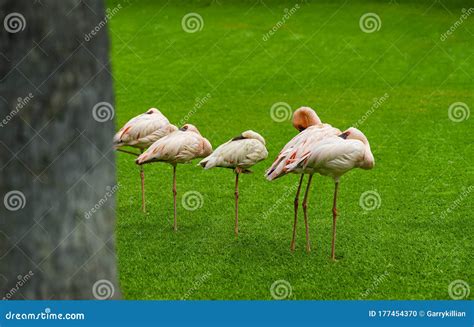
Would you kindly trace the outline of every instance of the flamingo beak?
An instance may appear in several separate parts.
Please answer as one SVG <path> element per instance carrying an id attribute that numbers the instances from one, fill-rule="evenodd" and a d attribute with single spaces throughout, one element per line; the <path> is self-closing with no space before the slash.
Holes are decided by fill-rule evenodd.
<path id="1" fill-rule="evenodd" d="M 345 132 L 339 135 L 338 136 L 344 139 L 348 139 L 347 138 L 349 134 L 349 132 Z"/>

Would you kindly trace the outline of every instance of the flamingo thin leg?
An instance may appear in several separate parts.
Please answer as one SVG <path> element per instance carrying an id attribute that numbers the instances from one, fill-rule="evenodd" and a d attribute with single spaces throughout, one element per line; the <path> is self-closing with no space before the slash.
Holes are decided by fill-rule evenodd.
<path id="1" fill-rule="evenodd" d="M 313 175 L 311 174 L 309 177 L 307 187 L 305 193 L 303 202 L 302 206 L 303 206 L 304 215 L 306 234 L 306 251 L 309 252 L 311 251 L 309 235 L 309 228 L 307 212 L 307 203 L 310 186 L 312 179 Z"/>
<path id="2" fill-rule="evenodd" d="M 145 212 L 146 212 L 145 204 L 144 177 L 144 172 L 143 167 L 144 166 L 140 165 L 140 173 L 141 183 L 142 201 L 142 211 Z M 117 151 L 125 153 L 139 157 L 138 156 L 142 153 L 143 153 L 143 149 L 140 149 L 140 154 L 135 153 L 133 152 L 118 148 Z"/>
<path id="3" fill-rule="evenodd" d="M 146 211 L 145 204 L 145 195 L 144 178 L 144 174 L 143 165 L 140 165 L 140 172 L 141 184 L 142 206 L 142 210 L 145 214 Z"/>
<path id="4" fill-rule="evenodd" d="M 295 250 L 296 229 L 297 225 L 297 217 L 299 202 L 299 197 L 303 180 L 304 176 L 304 174 L 302 174 L 300 179 L 298 187 L 294 201 L 294 223 L 293 230 L 292 239 L 290 247 L 290 250 L 293 251 Z"/>
<path id="5" fill-rule="evenodd" d="M 176 186 L 176 165 L 173 165 L 173 191 L 174 217 L 174 230 L 177 231 L 177 206 L 176 197 L 177 193 Z"/>
<path id="6" fill-rule="evenodd" d="M 118 148 L 117 150 L 116 148 L 117 151 L 133 155 L 138 157 L 140 154 L 139 154 L 129 151 Z"/>
<path id="7" fill-rule="evenodd" d="M 238 188 L 239 176 L 239 170 L 236 169 L 235 188 L 235 223 L 234 232 L 236 237 L 238 236 L 238 232 L 239 228 L 238 223 L 238 208 L 239 192 Z"/>
<path id="8" fill-rule="evenodd" d="M 336 261 L 335 256 L 335 249 L 336 231 L 337 211 L 336 204 L 337 198 L 338 184 L 340 183 L 336 182 L 335 184 L 335 188 L 334 195 L 332 213 L 333 211 L 333 227 L 332 231 L 333 235 L 332 239 L 331 256 L 332 260 Z"/>
<path id="9" fill-rule="evenodd" d="M 142 210 L 145 214 L 146 212 L 145 195 L 144 177 L 144 172 L 143 165 L 140 165 L 140 170 L 141 184 L 142 202 Z M 141 150 L 141 153 L 143 153 L 143 150 Z"/>

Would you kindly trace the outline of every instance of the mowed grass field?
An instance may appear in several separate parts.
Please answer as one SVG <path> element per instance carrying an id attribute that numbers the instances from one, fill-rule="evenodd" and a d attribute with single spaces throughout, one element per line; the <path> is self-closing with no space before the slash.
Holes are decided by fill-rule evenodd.
<path id="1" fill-rule="evenodd" d="M 296 2 L 229 2 L 222 0 L 184 3 L 146 1 L 122 2 L 122 8 L 110 21 L 109 29 L 112 45 L 111 59 L 115 82 L 117 129 L 132 117 L 156 106 L 175 124 L 186 122 L 196 125 L 215 147 L 249 128 L 261 133 L 266 139 L 270 158 L 254 167 L 254 174 L 242 176 L 240 186 L 240 236 L 235 240 L 233 233 L 234 205 L 234 175 L 230 169 L 204 171 L 194 163 L 178 166 L 178 232 L 172 231 L 172 167 L 161 163 L 145 165 L 148 213 L 140 212 L 139 171 L 132 156 L 117 153 L 117 171 L 120 187 L 117 200 L 117 245 L 121 288 L 125 299 L 273 299 L 270 289 L 274 281 L 285 280 L 292 286 L 286 299 L 450 299 L 448 288 L 453 281 L 461 280 L 473 287 L 473 124 L 468 115 L 474 106 L 474 58 L 472 48 L 474 32 L 474 15 L 465 19 L 445 41 L 439 39 L 460 17 L 468 2 L 437 3 L 427 2 L 302 2 L 283 24 L 277 24 Z M 273 120 L 271 108 L 277 102 L 285 102 L 294 110 L 304 105 L 313 107 L 323 121 L 343 129 L 356 125 L 368 136 L 376 162 L 373 171 L 353 170 L 341 178 L 336 262 L 330 261 L 333 180 L 315 175 L 309 201 L 309 213 L 312 253 L 306 253 L 303 216 L 300 208 L 296 252 L 289 251 L 293 219 L 293 200 L 298 177 L 293 174 L 270 183 L 262 176 L 279 151 L 296 134 L 287 111 Z M 184 31 L 181 24 L 182 17 L 191 12 L 200 14 L 203 21 L 202 29 L 194 33 Z M 380 19 L 379 30 L 369 34 L 361 30 L 358 20 L 366 13 L 376 13 Z M 181 203 L 183 195 L 192 190 L 203 197 L 195 211 L 186 210 Z M 369 210 L 364 209 L 359 200 L 364 193 L 374 195 L 375 204 L 366 199 Z M 455 102 L 463 102 L 454 110 L 450 118 L 448 108 Z M 266 40 L 262 37 L 275 26 L 277 31 Z M 108 7 L 112 8 L 120 2 L 108 1 Z M 386 98 L 374 107 L 374 99 Z"/>

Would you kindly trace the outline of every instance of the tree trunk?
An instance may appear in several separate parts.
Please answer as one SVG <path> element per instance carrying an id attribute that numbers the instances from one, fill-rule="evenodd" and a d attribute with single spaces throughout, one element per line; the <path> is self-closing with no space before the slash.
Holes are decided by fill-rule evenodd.
<path id="1" fill-rule="evenodd" d="M 57 0 L 28 1 L 24 0 L 0 0 L 0 90 L 0 297 L 7 299 L 56 299 L 119 298 L 120 293 L 117 283 L 116 261 L 114 236 L 115 206 L 114 194 L 119 186 L 115 181 L 115 157 L 111 147 L 114 130 L 112 77 L 108 58 L 109 46 L 103 1 Z"/>

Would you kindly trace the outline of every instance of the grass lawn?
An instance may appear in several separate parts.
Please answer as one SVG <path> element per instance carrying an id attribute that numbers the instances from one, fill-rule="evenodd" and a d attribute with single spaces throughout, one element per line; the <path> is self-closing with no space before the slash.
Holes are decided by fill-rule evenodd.
<path id="1" fill-rule="evenodd" d="M 131 156 L 118 154 L 117 244 L 121 288 L 125 299 L 272 299 L 270 288 L 275 281 L 284 280 L 291 285 L 290 299 L 451 299 L 447 287 L 457 279 L 474 287 L 473 268 L 473 120 L 459 118 L 457 110 L 450 119 L 447 108 L 458 101 L 474 108 L 474 58 L 473 54 L 474 12 L 444 42 L 439 38 L 458 20 L 469 1 L 434 3 L 427 1 L 414 4 L 408 1 L 299 3 L 283 24 L 277 24 L 296 3 L 200 1 L 180 4 L 151 1 L 122 2 L 122 9 L 111 19 L 112 63 L 115 80 L 117 129 L 129 119 L 151 107 L 157 107 L 175 124 L 186 121 L 196 125 L 215 147 L 247 129 L 258 131 L 266 138 L 270 158 L 254 167 L 254 174 L 242 176 L 240 186 L 240 236 L 236 240 L 233 235 L 234 177 L 231 170 L 223 169 L 204 170 L 192 164 L 178 166 L 178 232 L 172 231 L 172 168 L 165 164 L 145 165 L 148 214 L 140 212 L 139 171 Z M 296 133 L 289 120 L 272 119 L 271 108 L 277 102 L 286 102 L 293 110 L 303 105 L 314 107 L 323 121 L 343 129 L 356 125 L 368 136 L 377 163 L 372 171 L 354 170 L 343 177 L 340 186 L 337 253 L 339 260 L 335 263 L 330 260 L 333 181 L 317 175 L 314 179 L 309 205 L 312 253 L 306 254 L 303 217 L 301 211 L 295 253 L 289 251 L 293 219 L 293 199 L 298 176 L 290 175 L 270 183 L 262 175 L 279 151 Z M 181 19 L 189 12 L 199 13 L 203 20 L 202 30 L 191 34 L 182 30 Z M 380 29 L 369 34 L 360 29 L 359 20 L 364 13 L 376 13 L 381 21 Z M 201 207 L 194 211 L 186 210 L 181 203 L 183 195 L 191 190 L 202 196 Z M 374 210 L 365 210 L 360 204 L 361 195 L 368 191 L 377 197 Z M 276 32 L 264 41 L 264 35 L 275 26 Z M 108 1 L 109 9 L 120 2 Z M 383 103 L 374 107 L 374 98 Z"/>

